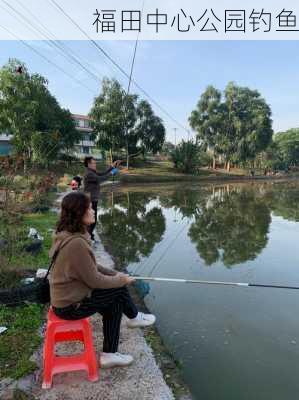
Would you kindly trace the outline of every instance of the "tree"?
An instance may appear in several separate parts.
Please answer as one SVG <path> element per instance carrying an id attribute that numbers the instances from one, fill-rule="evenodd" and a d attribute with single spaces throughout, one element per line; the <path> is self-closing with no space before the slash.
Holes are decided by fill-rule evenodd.
<path id="1" fill-rule="evenodd" d="M 144 100 L 138 101 L 138 96 L 133 94 L 127 94 L 118 81 L 105 78 L 103 81 L 101 94 L 95 100 L 90 113 L 92 127 L 99 146 L 109 151 L 112 160 L 114 152 L 119 152 L 125 150 L 127 162 L 127 168 L 129 168 L 129 162 L 130 158 L 142 152 L 151 151 L 155 153 L 159 151 L 165 140 L 165 129 L 161 119 L 155 115 L 150 104 Z"/>
<path id="2" fill-rule="evenodd" d="M 200 146 L 192 141 L 185 141 L 183 140 L 174 150 L 171 154 L 171 158 L 174 164 L 174 167 L 184 173 L 193 173 L 200 164 Z"/>
<path id="3" fill-rule="evenodd" d="M 134 131 L 135 135 L 134 136 L 137 140 L 135 143 L 135 150 L 137 150 L 137 144 L 139 139 L 139 144 L 142 151 L 150 151 L 155 154 L 161 149 L 163 144 L 165 140 L 165 128 L 162 121 L 159 117 L 155 115 L 150 104 L 147 101 L 143 100 L 138 103 L 137 108 L 137 115 L 138 119 Z"/>
<path id="4" fill-rule="evenodd" d="M 47 87 L 48 82 L 45 78 L 37 74 L 30 74 L 25 65 L 16 59 L 11 59 L 0 71 L 0 129 L 12 135 L 15 152 L 23 157 L 24 163 L 24 170 L 26 170 L 27 164 L 32 160 L 40 162 L 48 162 L 56 158 L 59 152 L 71 149 L 81 136 L 75 129 L 75 126 L 69 111 L 61 108 L 54 96 L 52 96 Z"/>
<path id="5" fill-rule="evenodd" d="M 273 132 L 272 129 L 271 110 L 259 93 L 246 87 L 240 87 L 230 81 L 225 90 L 223 101 L 220 92 L 211 86 L 208 87 L 201 97 L 197 105 L 196 110 L 192 111 L 189 121 L 192 128 L 196 130 L 198 139 L 204 143 L 208 149 L 212 149 L 215 155 L 221 155 L 224 159 L 229 171 L 231 162 L 241 162 L 254 159 L 257 154 L 267 148 L 271 141 Z"/>
<path id="6" fill-rule="evenodd" d="M 39 75 L 30 75 L 24 65 L 15 60 L 10 60 L 0 71 L 0 126 L 1 130 L 13 135 L 13 142 L 16 152 L 22 155 L 25 161 L 31 160 L 31 138 L 32 134 L 35 130 L 35 123 L 38 106 L 37 98 L 34 97 L 34 93 L 37 87 L 47 82 Z M 16 70 L 21 64 L 22 68 L 22 73 L 17 73 Z"/>
<path id="7" fill-rule="evenodd" d="M 69 111 L 62 109 L 56 104 L 53 108 L 53 119 L 48 126 L 47 131 L 39 130 L 33 133 L 32 138 L 33 160 L 39 162 L 40 164 L 47 165 L 52 161 L 56 160 L 60 153 L 71 155 L 75 143 L 81 139 L 81 133 L 75 128 L 75 124 Z"/>
<path id="8" fill-rule="evenodd" d="M 104 77 L 102 84 L 102 90 L 99 96 L 95 98 L 93 106 L 89 114 L 93 131 L 99 147 L 109 151 L 112 162 L 114 152 L 118 152 L 122 149 L 127 147 L 129 143 L 128 139 L 135 124 L 137 116 L 136 115 L 136 108 L 135 104 L 137 100 L 137 95 L 126 95 L 125 91 L 121 86 L 119 82 L 114 79 L 112 80 Z"/>
<path id="9" fill-rule="evenodd" d="M 219 137 L 224 133 L 223 122 L 224 118 L 223 109 L 221 102 L 221 92 L 216 89 L 212 86 L 208 86 L 204 93 L 202 94 L 195 110 L 191 114 L 189 121 L 192 128 L 197 131 L 197 138 L 208 150 L 213 152 L 213 167 L 215 170 L 216 156 L 218 155 L 219 145 Z"/>
<path id="10" fill-rule="evenodd" d="M 274 135 L 274 142 L 277 147 L 279 155 L 283 161 L 284 167 L 293 166 L 299 166 L 299 128 L 293 128 L 284 132 L 280 132 Z"/>
<path id="11" fill-rule="evenodd" d="M 253 160 L 257 154 L 267 148 L 272 139 L 273 132 L 272 127 L 271 112 L 270 108 L 257 90 L 252 90 L 246 87 L 239 87 L 230 81 L 225 90 L 225 108 L 226 112 L 225 127 L 225 139 L 223 148 L 228 166 L 231 161 L 238 162 L 249 160 Z"/>

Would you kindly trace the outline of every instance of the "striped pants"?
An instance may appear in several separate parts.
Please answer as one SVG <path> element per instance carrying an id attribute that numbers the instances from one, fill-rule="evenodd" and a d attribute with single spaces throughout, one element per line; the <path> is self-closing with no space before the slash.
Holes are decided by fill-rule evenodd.
<path id="1" fill-rule="evenodd" d="M 128 291 L 127 287 L 120 287 L 122 288 L 106 289 L 94 289 L 90 297 L 84 298 L 80 303 L 71 305 L 63 308 L 59 308 L 53 307 L 54 313 L 60 318 L 68 320 L 74 320 L 88 317 L 96 313 L 100 313 L 103 317 L 103 334 L 104 338 L 103 347 L 103 352 L 112 353 L 117 352 L 119 343 L 120 325 L 123 312 L 127 317 L 131 319 L 137 316 L 138 311 Z"/>

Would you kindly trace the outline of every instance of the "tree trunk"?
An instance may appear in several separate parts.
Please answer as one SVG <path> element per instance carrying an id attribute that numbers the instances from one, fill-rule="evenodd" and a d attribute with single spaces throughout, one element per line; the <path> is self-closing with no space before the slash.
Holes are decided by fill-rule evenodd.
<path id="1" fill-rule="evenodd" d="M 25 175 L 27 173 L 28 165 L 28 161 L 26 152 L 24 150 L 23 157 L 23 171 Z"/>
<path id="2" fill-rule="evenodd" d="M 114 163 L 113 162 L 113 159 L 112 148 L 110 148 L 110 153 L 109 151 L 110 155 L 110 164 Z"/>
<path id="3" fill-rule="evenodd" d="M 215 171 L 216 167 L 216 159 L 217 158 L 213 157 L 213 165 L 212 167 Z"/>
<path id="4" fill-rule="evenodd" d="M 129 147 L 128 142 L 127 140 L 126 149 L 127 163 L 127 170 L 129 170 Z"/>
<path id="5" fill-rule="evenodd" d="M 230 166 L 231 168 L 230 163 L 230 161 L 228 161 L 227 164 L 227 169 L 226 167 L 228 173 L 229 171 L 230 173 Z"/>

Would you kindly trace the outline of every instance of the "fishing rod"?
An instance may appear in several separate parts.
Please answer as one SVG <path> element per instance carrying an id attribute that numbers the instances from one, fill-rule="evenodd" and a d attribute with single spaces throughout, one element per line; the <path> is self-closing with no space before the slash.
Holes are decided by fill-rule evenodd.
<path id="1" fill-rule="evenodd" d="M 299 290 L 299 286 L 276 285 L 266 284 L 246 283 L 234 282 L 214 281 L 192 280 L 184 279 L 168 278 L 152 277 L 148 277 L 132 276 L 135 280 L 139 280 L 159 282 L 163 282 L 186 283 L 196 284 L 211 285 L 223 285 L 227 286 L 248 287 L 255 287 L 268 288 L 289 289 L 295 289 Z"/>

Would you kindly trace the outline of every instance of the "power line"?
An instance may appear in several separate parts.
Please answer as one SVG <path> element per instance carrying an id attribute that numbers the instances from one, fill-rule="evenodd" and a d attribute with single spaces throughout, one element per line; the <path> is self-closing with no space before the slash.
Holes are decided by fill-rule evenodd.
<path id="1" fill-rule="evenodd" d="M 71 16 L 67 13 L 65 11 L 55 0 L 47 0 L 50 2 L 67 18 L 84 34 L 84 36 L 88 38 L 91 42 L 105 57 L 109 59 L 109 60 L 118 70 L 130 80 L 130 75 L 101 47 L 98 43 L 89 36 Z M 154 100 L 150 94 L 145 91 L 133 78 L 132 81 L 137 88 L 153 103 L 166 115 L 177 125 L 187 132 L 188 132 L 187 128 L 185 127 L 179 122 L 163 107 L 155 100 Z"/>
<path id="2" fill-rule="evenodd" d="M 138 31 L 137 37 L 135 43 L 133 57 L 131 65 L 131 67 L 128 86 L 127 92 L 127 96 L 129 94 L 131 82 L 132 81 L 133 71 L 134 68 L 136 55 L 137 49 L 138 44 L 139 40 L 140 31 Z M 141 15 L 143 12 L 145 0 L 143 0 L 142 7 Z"/>
<path id="3" fill-rule="evenodd" d="M 41 26 L 44 31 L 48 33 L 54 40 L 49 39 L 49 38 L 45 33 L 44 36 L 48 38 L 51 44 L 52 44 L 59 48 L 59 49 L 64 57 L 66 53 L 76 64 L 78 64 L 90 75 L 96 80 L 100 80 L 97 75 L 98 73 L 94 67 L 89 63 L 85 60 L 85 63 L 91 68 L 95 71 L 94 73 L 86 68 L 81 62 L 79 57 L 78 56 L 71 48 L 61 41 L 57 40 L 57 39 L 49 29 L 41 22 L 39 20 L 24 4 L 22 4 L 20 0 L 14 0 L 25 10 L 26 10 L 29 15 L 37 22 L 39 26 Z"/>
<path id="4" fill-rule="evenodd" d="M 93 94 L 95 93 L 87 86 L 80 81 L 75 78 L 70 74 L 62 68 L 47 57 L 45 56 L 29 44 L 23 40 L 4 26 L 0 24 L 0 28 L 1 28 L 6 31 L 11 35 L 14 37 L 24 45 L 40 56 L 40 57 L 44 59 L 49 63 L 54 66 L 62 72 L 71 79 L 75 81 L 79 84 L 83 86 L 89 91 Z"/>
<path id="5" fill-rule="evenodd" d="M 132 77 L 133 67 L 135 59 L 138 40 L 138 37 L 135 44 L 134 55 L 130 75 L 100 46 L 92 39 L 89 36 L 56 2 L 55 0 L 49 0 L 83 33 L 95 45 L 97 49 L 101 51 L 109 61 L 113 63 L 129 80 L 128 91 L 132 81 L 138 89 L 147 97 L 165 114 L 178 125 L 188 132 L 187 129 L 168 113 L 168 111 L 152 98 Z M 47 38 L 47 42 L 49 46 L 58 48 L 57 49 L 61 52 L 64 57 L 68 57 L 88 73 L 94 79 L 98 81 L 100 80 L 97 75 L 96 75 L 84 66 L 77 58 L 74 52 L 64 44 L 63 45 L 54 40 L 54 41 L 46 34 L 39 29 L 33 26 L 33 29 L 41 35 Z M 75 78 L 53 62 L 22 40 L 23 39 L 18 38 L 21 42 L 53 65 L 69 77 L 86 88 L 91 92 L 90 88 Z M 32 31 L 32 22 L 25 16 L 9 4 L 6 0 L 2 0 L 5 4 L 25 21 Z M 37 19 L 31 11 L 17 0 L 16 0 L 36 21 Z M 43 27 L 43 30 L 48 32 L 52 37 L 56 38 L 43 24 L 38 21 L 39 25 Z M 12 15 L 8 10 L 4 8 L 5 11 Z M 12 32 L 8 32 L 16 37 Z M 2 26 L 3 29 L 8 30 Z"/>
<path id="6" fill-rule="evenodd" d="M 57 40 L 53 40 L 44 32 L 36 25 L 34 26 L 32 22 L 24 15 L 12 6 L 5 0 L 1 0 L 9 9 L 13 11 L 16 15 L 12 15 L 9 11 L 4 8 L 6 12 L 15 18 L 20 19 L 15 16 L 17 15 L 26 23 L 30 30 L 37 32 L 43 39 L 44 37 L 48 40 L 46 42 L 49 47 L 54 48 L 59 50 L 63 57 L 67 59 L 70 58 L 73 64 L 77 64 L 88 73 L 91 77 L 97 81 L 101 81 L 98 76 L 84 66 L 74 53 L 74 52 L 65 45 L 58 43 Z M 17 0 L 16 1 L 36 20 L 37 20 L 36 16 L 26 7 L 21 3 Z M 56 39 L 50 31 L 43 25 L 38 21 L 39 25 L 43 28 L 44 31 L 49 32 L 50 36 L 54 37 Z"/>

